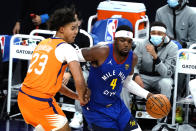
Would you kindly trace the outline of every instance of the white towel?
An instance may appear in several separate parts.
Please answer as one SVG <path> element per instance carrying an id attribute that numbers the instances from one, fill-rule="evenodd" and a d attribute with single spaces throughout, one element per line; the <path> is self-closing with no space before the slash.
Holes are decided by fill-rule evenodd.
<path id="1" fill-rule="evenodd" d="M 196 79 L 192 79 L 194 80 L 189 81 L 189 89 L 193 98 L 195 106 L 196 106 Z"/>

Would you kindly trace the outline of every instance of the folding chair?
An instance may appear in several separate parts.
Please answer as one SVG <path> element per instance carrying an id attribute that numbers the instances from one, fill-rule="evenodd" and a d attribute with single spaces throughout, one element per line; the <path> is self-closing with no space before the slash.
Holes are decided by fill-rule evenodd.
<path id="1" fill-rule="evenodd" d="M 15 59 L 30 60 L 32 57 L 32 53 L 35 47 L 36 43 L 33 42 L 39 41 L 44 39 L 43 37 L 39 36 L 34 36 L 18 34 L 13 36 L 12 37 L 10 41 L 10 46 L 9 63 L 9 69 L 8 86 L 7 103 L 7 115 L 11 118 L 20 115 L 20 113 L 9 116 L 10 115 L 11 107 L 11 102 L 14 101 L 16 102 L 17 101 L 15 98 L 15 100 L 11 98 L 13 92 L 18 92 L 18 91 L 21 86 L 21 84 L 13 85 L 13 80 L 12 82 L 13 76 L 13 71 L 12 73 L 13 67 L 13 59 Z M 18 38 L 23 39 L 31 39 L 32 43 L 31 43 L 25 45 L 21 45 L 22 40 L 17 43 L 13 42 Z"/>
<path id="2" fill-rule="evenodd" d="M 179 104 L 187 104 L 185 110 L 185 118 L 184 123 L 188 123 L 189 106 L 187 106 L 191 103 L 187 103 L 181 102 L 182 101 L 177 98 L 178 77 L 179 73 L 187 74 L 186 85 L 186 97 L 189 94 L 188 83 L 190 79 L 190 74 L 196 74 L 196 60 L 195 62 L 196 54 L 196 50 L 192 48 L 196 47 L 196 45 L 192 45 L 189 49 L 181 49 L 178 51 L 177 58 L 176 67 L 175 78 L 174 83 L 175 81 L 174 93 L 173 100 L 172 117 L 172 125 L 177 125 L 175 121 L 176 115 L 176 105 Z"/>

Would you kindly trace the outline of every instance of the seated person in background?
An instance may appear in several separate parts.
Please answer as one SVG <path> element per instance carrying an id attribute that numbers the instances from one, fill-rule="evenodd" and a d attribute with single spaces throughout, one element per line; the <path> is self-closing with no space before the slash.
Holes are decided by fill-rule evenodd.
<path id="1" fill-rule="evenodd" d="M 176 61 L 176 57 L 178 49 L 178 46 L 173 42 L 169 38 L 166 33 L 167 29 L 165 25 L 163 23 L 159 22 L 154 22 L 151 24 L 150 31 L 150 35 L 149 40 L 146 41 L 141 43 L 137 43 L 134 52 L 138 57 L 138 62 L 135 69 L 135 80 L 142 86 L 146 89 L 148 90 L 152 88 L 167 96 L 170 100 L 171 95 L 171 91 L 173 83 L 172 75 L 174 74 L 175 67 Z"/>
<path id="2" fill-rule="evenodd" d="M 187 6 L 188 0 L 167 0 L 167 2 L 168 4 L 161 7 L 157 10 L 155 20 L 164 23 L 167 27 L 167 34 L 171 37 L 175 39 L 181 43 L 183 47 L 184 48 L 188 47 L 192 44 L 196 42 L 196 13 L 192 7 Z"/>

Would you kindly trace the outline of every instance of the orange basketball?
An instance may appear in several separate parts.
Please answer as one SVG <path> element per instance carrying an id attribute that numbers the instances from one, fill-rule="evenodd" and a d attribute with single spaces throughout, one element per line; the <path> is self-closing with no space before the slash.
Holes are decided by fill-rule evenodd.
<path id="1" fill-rule="evenodd" d="M 165 95 L 161 94 L 156 94 L 148 98 L 147 102 L 146 103 L 146 110 L 150 116 L 151 116 L 158 119 L 162 118 L 168 115 L 170 111 L 171 107 L 170 101 L 169 100 Z"/>

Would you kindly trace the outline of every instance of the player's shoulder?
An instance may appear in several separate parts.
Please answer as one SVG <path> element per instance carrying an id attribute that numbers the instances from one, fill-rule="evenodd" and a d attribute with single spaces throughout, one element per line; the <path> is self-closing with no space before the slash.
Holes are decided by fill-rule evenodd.
<path id="1" fill-rule="evenodd" d="M 101 53 L 108 52 L 109 50 L 109 46 L 106 44 L 98 44 L 92 47 L 93 48 Z"/>
<path id="2" fill-rule="evenodd" d="M 56 47 L 57 51 L 58 49 L 65 50 L 75 50 L 73 46 L 72 45 L 65 42 L 61 42 L 63 43 L 59 43 Z"/>
<path id="3" fill-rule="evenodd" d="M 133 60 L 137 60 L 138 59 L 137 55 L 133 52 L 133 56 L 132 54 L 133 58 L 132 56 Z"/>
<path id="4" fill-rule="evenodd" d="M 94 56 L 98 59 L 107 57 L 109 53 L 109 49 L 108 45 L 95 45 L 89 49 L 91 50 L 93 56 Z"/>

